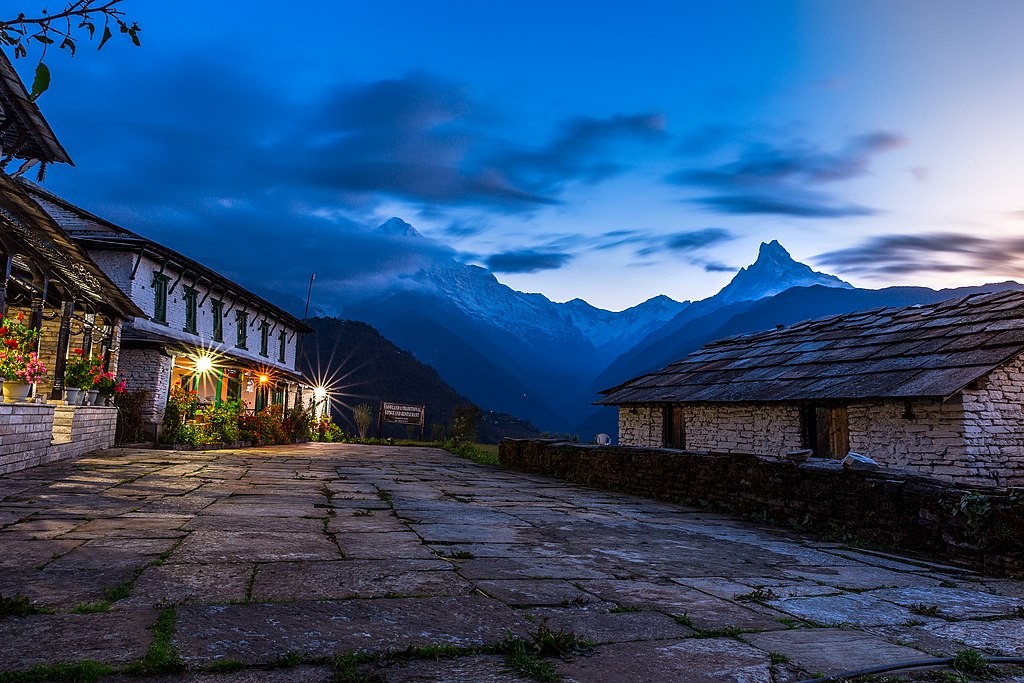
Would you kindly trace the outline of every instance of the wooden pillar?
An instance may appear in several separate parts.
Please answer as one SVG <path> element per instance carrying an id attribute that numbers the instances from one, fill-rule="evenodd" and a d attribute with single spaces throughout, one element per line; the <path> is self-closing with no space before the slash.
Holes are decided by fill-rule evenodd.
<path id="1" fill-rule="evenodd" d="M 96 325 L 96 313 L 86 313 L 83 328 L 83 338 L 82 342 L 83 358 L 92 358 L 93 336 L 93 332 Z"/>
<path id="2" fill-rule="evenodd" d="M 12 268 L 13 254 L 8 250 L 5 255 L 2 278 L 2 282 L 0 282 L 0 316 L 6 316 L 7 308 L 7 285 L 10 278 Z"/>
<path id="3" fill-rule="evenodd" d="M 70 329 L 74 308 L 74 299 L 62 302 L 62 309 L 58 335 L 54 373 L 54 380 L 50 398 L 54 400 L 60 400 L 64 398 L 66 364 L 70 338 Z"/>
<path id="4" fill-rule="evenodd" d="M 102 367 L 104 372 L 109 372 L 112 353 L 113 339 L 114 331 L 118 322 L 116 318 L 105 316 L 104 320 L 106 324 L 104 325 L 101 346 Z"/>
<path id="5" fill-rule="evenodd" d="M 49 276 L 43 275 L 43 287 L 39 290 L 34 290 L 32 294 L 30 308 L 29 325 L 31 329 L 37 330 L 41 330 L 43 321 L 43 311 L 48 290 L 49 280 Z"/>

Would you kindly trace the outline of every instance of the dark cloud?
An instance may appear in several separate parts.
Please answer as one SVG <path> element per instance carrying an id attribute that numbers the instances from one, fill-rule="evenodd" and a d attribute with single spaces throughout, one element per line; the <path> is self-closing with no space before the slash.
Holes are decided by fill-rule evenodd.
<path id="1" fill-rule="evenodd" d="M 874 213 L 874 209 L 842 203 L 824 192 L 808 189 L 815 186 L 852 179 L 867 174 L 873 157 L 904 145 L 905 138 L 882 130 L 852 137 L 836 152 L 827 152 L 801 143 L 786 147 L 758 144 L 748 145 L 733 159 L 727 162 L 703 168 L 681 170 L 669 175 L 667 180 L 678 185 L 713 191 L 712 195 L 697 197 L 694 202 L 723 213 L 742 214 L 775 214 L 802 217 L 830 218 Z M 723 146 L 722 130 L 709 129 L 704 142 L 691 143 L 689 149 L 707 151 Z"/>
<path id="2" fill-rule="evenodd" d="M 855 247 L 820 254 L 814 259 L 817 263 L 839 269 L 845 272 L 873 275 L 907 275 L 923 273 L 946 273 L 969 272 L 998 276 L 1019 276 L 1024 262 L 1024 238 L 987 238 L 961 233 L 936 232 L 911 235 L 890 235 L 874 237 Z"/>
<path id="3" fill-rule="evenodd" d="M 534 250 L 521 250 L 494 254 L 487 258 L 487 266 L 491 271 L 501 273 L 532 273 L 547 270 L 554 270 L 565 266 L 573 259 L 573 255 L 562 252 L 545 252 Z"/>
<path id="4" fill-rule="evenodd" d="M 706 272 L 736 272 L 739 268 L 727 265 L 720 262 L 711 261 L 713 262 L 704 262 L 703 267 Z"/>
<path id="5" fill-rule="evenodd" d="M 675 250 L 691 251 L 734 239 L 733 235 L 725 229 L 713 227 L 695 231 L 681 232 L 670 235 L 665 239 L 665 246 L 670 249 Z"/>

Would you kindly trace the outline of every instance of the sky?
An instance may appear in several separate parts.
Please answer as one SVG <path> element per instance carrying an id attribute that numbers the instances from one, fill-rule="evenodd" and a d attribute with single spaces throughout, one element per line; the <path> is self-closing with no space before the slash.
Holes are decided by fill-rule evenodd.
<path id="1" fill-rule="evenodd" d="M 1024 2 L 925 0 L 634 2 L 312 1 L 298 5 L 262 0 L 125 0 L 124 11 L 141 26 L 142 48 L 116 38 L 99 51 L 83 42 L 74 58 L 51 48 L 46 58 L 54 80 L 38 103 L 77 165 L 47 170 L 46 187 L 110 220 L 166 244 L 246 284 L 303 294 L 311 272 L 317 272 L 318 297 L 330 298 L 445 257 L 484 266 L 512 288 L 620 311 L 662 293 L 680 301 L 710 296 L 756 258 L 759 243 L 777 239 L 799 260 L 865 288 L 909 283 L 943 288 L 1024 277 L 1024 40 Z M 394 215 L 411 223 L 427 240 L 384 238 L 371 230 Z M 15 64 L 29 82 L 38 51 Z"/>

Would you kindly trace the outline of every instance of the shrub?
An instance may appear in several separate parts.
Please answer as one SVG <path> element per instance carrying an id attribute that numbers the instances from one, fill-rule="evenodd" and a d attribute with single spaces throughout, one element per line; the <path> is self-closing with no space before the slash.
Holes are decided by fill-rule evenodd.
<path id="1" fill-rule="evenodd" d="M 346 439 L 346 435 L 343 429 L 333 422 L 330 418 L 325 416 L 316 422 L 313 432 L 313 440 L 321 442 L 341 442 Z"/>
<path id="2" fill-rule="evenodd" d="M 228 444 L 240 441 L 239 418 L 244 409 L 244 404 L 238 400 L 229 400 L 216 405 L 209 406 L 202 410 L 202 415 L 208 427 L 208 435 L 211 441 Z"/>
<path id="3" fill-rule="evenodd" d="M 283 428 L 288 437 L 293 441 L 307 441 L 311 440 L 313 431 L 313 416 L 312 409 L 304 409 L 299 406 L 295 406 L 288 411 L 286 416 L 283 421 Z"/>
<path id="4" fill-rule="evenodd" d="M 238 420 L 240 435 L 242 440 L 250 441 L 257 445 L 280 444 L 285 443 L 289 440 L 283 428 L 282 413 L 281 405 L 272 405 L 251 416 L 243 416 Z"/>
<path id="5" fill-rule="evenodd" d="M 163 426 L 160 437 L 161 443 L 183 443 L 181 429 L 186 421 L 193 420 L 198 406 L 198 396 L 195 391 L 187 390 L 177 386 L 172 388 L 168 399 L 163 418 Z"/>
<path id="6" fill-rule="evenodd" d="M 373 409 L 369 404 L 363 403 L 356 406 L 353 410 L 353 418 L 359 432 L 360 438 L 365 439 L 367 438 L 373 417 Z"/>

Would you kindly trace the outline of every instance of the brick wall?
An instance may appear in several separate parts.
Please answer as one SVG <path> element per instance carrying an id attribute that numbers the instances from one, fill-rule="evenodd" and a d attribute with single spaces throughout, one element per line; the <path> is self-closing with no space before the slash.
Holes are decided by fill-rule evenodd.
<path id="1" fill-rule="evenodd" d="M 972 387 L 962 392 L 965 439 L 965 464 L 996 479 L 999 484 L 1011 486 L 1024 486 L 1024 360 L 1018 357 L 999 367 Z"/>
<path id="2" fill-rule="evenodd" d="M 155 440 L 157 435 L 156 428 L 162 421 L 170 383 L 173 359 L 154 349 L 137 349 L 130 348 L 120 350 L 120 376 L 125 378 L 129 391 L 142 391 L 146 394 L 142 412 L 149 436 Z"/>
<path id="3" fill-rule="evenodd" d="M 117 415 L 116 407 L 73 407 L 64 405 L 19 403 L 15 404 L 0 404 L 0 474 L 8 473 L 37 465 L 76 457 L 95 450 L 111 447 L 114 443 Z"/>
<path id="4" fill-rule="evenodd" d="M 891 471 L 845 471 L 833 461 L 813 461 L 800 467 L 788 461 L 743 454 L 701 454 L 649 449 L 585 446 L 539 441 L 504 440 L 498 450 L 501 464 L 518 470 L 557 477 L 580 484 L 675 502 L 709 504 L 722 511 L 785 523 L 796 518 L 806 527 L 846 533 L 871 542 L 908 550 L 937 553 L 978 566 L 987 571 L 1024 572 L 1024 504 L 1014 497 L 1015 491 L 993 487 L 957 486 L 932 478 Z M 988 504 L 987 513 L 954 512 L 966 495 Z"/>

